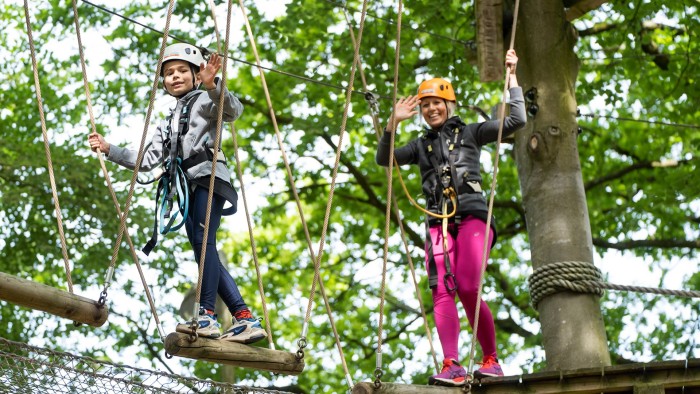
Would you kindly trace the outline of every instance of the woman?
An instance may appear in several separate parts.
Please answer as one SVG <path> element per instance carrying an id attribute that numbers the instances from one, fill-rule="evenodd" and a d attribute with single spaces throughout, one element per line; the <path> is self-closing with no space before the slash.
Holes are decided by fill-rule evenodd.
<path id="1" fill-rule="evenodd" d="M 486 235 L 487 205 L 481 187 L 480 152 L 483 145 L 497 141 L 500 119 L 466 125 L 459 117 L 455 116 L 456 98 L 452 85 L 444 79 L 435 78 L 421 83 L 417 95 L 402 98 L 398 101 L 379 144 L 376 156 L 377 164 L 389 166 L 391 134 L 396 130 L 399 123 L 417 114 L 416 105 L 428 126 L 422 136 L 395 150 L 394 157 L 398 165 L 413 164 L 419 167 L 428 210 L 434 214 L 427 217 L 426 263 L 433 300 L 435 321 L 444 356 L 442 372 L 431 377 L 428 384 L 454 386 L 465 385 L 466 370 L 459 364 L 458 345 L 460 326 L 455 298 L 456 294 L 466 311 L 470 324 L 473 328 L 479 286 L 485 236 L 492 247 L 496 237 L 494 221 Z M 487 303 L 481 299 L 477 336 L 483 355 L 483 366 L 474 373 L 476 377 L 503 375 L 497 356 L 494 320 Z M 508 86 L 510 94 L 510 115 L 505 118 L 503 136 L 508 136 L 523 126 L 526 121 L 522 89 L 518 86 L 515 71 L 518 59 L 514 50 L 506 52 L 506 66 L 510 71 Z M 442 231 L 442 219 L 432 215 L 450 215 L 447 234 Z M 443 255 L 445 237 L 448 253 Z M 450 198 L 451 190 L 456 196 Z"/>

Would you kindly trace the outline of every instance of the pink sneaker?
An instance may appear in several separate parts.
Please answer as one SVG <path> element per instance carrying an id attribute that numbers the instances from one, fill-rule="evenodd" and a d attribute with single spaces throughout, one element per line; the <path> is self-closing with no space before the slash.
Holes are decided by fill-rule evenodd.
<path id="1" fill-rule="evenodd" d="M 490 356 L 485 356 L 481 368 L 474 372 L 474 377 L 480 379 L 486 377 L 491 377 L 504 376 L 502 369 L 498 362 L 497 358 Z"/>
<path id="2" fill-rule="evenodd" d="M 457 361 L 450 359 L 445 359 L 443 363 L 442 373 L 434 375 L 429 378 L 429 385 L 434 385 L 458 387 L 464 385 L 467 375 L 466 371 Z"/>

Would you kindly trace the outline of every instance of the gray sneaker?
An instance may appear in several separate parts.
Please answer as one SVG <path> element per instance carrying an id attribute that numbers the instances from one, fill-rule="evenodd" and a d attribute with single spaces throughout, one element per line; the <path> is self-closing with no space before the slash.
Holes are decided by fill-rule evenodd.
<path id="1" fill-rule="evenodd" d="M 222 340 L 246 344 L 257 342 L 267 337 L 267 333 L 262 327 L 259 321 L 253 317 L 236 319 L 234 316 L 233 321 L 233 325 L 219 338 Z"/>
<path id="2" fill-rule="evenodd" d="M 221 327 L 216 319 L 216 315 L 210 315 L 205 313 L 203 314 L 199 314 L 198 319 L 198 327 L 196 331 L 198 336 L 209 338 L 217 338 L 221 336 Z M 191 334 L 191 322 L 187 322 L 181 323 L 176 326 L 176 331 L 180 333 Z"/>

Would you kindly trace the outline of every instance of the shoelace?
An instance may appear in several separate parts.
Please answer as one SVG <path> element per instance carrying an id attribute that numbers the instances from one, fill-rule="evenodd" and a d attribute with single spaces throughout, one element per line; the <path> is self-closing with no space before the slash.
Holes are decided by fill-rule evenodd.
<path id="1" fill-rule="evenodd" d="M 490 358 L 485 359 L 482 363 L 476 363 L 478 364 L 485 368 L 491 367 L 495 365 L 499 365 L 498 361 L 494 358 L 488 357 Z"/>

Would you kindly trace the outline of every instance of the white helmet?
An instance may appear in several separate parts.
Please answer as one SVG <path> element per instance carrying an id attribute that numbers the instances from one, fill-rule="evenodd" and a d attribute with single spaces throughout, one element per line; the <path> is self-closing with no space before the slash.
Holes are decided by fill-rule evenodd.
<path id="1" fill-rule="evenodd" d="M 166 47 L 164 52 L 162 64 L 163 66 L 167 61 L 176 60 L 183 60 L 195 66 L 195 70 L 198 70 L 202 63 L 206 63 L 204 58 L 200 49 L 192 45 L 185 43 L 178 43 Z M 161 77 L 163 72 L 161 68 Z"/>

